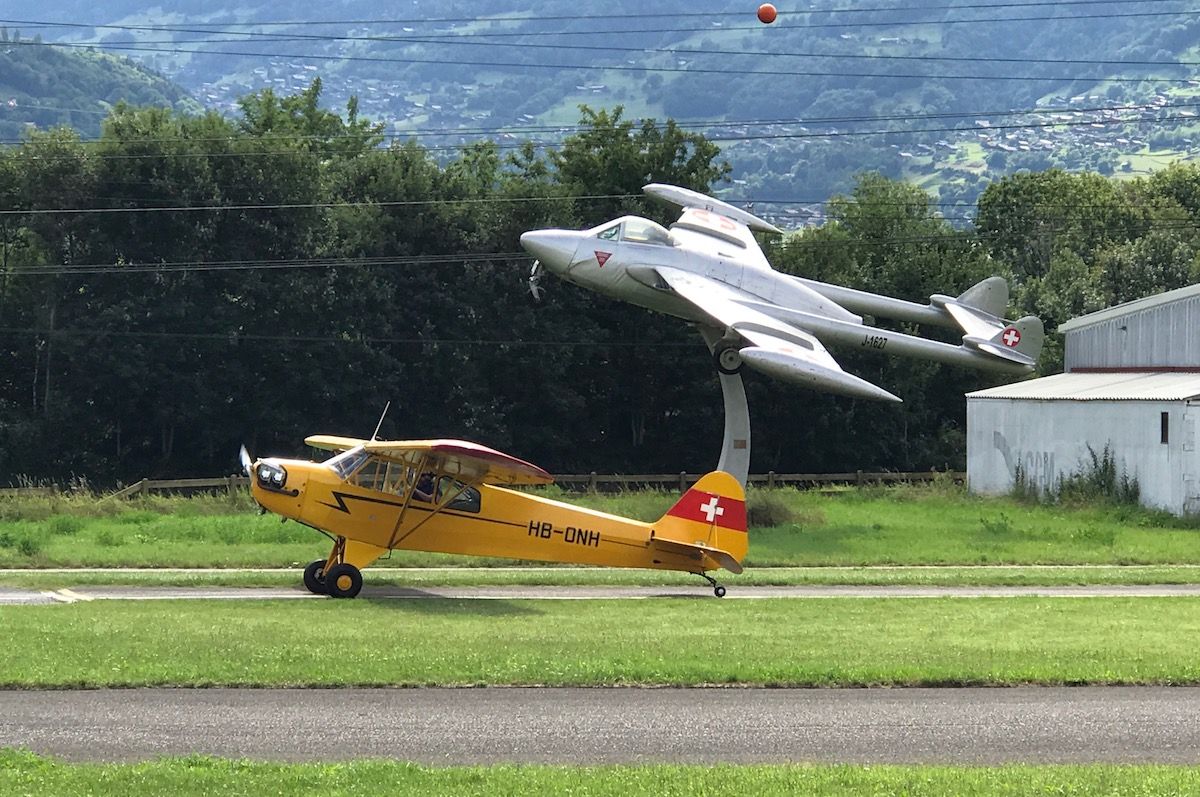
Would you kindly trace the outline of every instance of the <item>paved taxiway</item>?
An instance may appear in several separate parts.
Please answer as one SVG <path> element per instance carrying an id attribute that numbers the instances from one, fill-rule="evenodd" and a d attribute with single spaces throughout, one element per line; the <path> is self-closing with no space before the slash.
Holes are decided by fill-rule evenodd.
<path id="1" fill-rule="evenodd" d="M 815 689 L 531 688 L 322 690 L 178 689 L 0 692 L 0 747 L 17 746 L 74 760 L 126 761 L 193 753 L 290 761 L 388 757 L 433 764 L 480 764 L 500 762 L 612 763 L 659 762 L 847 762 L 856 763 L 1151 762 L 1200 765 L 1200 688 L 1166 687 L 982 688 L 978 689 Z"/>
<path id="2" fill-rule="evenodd" d="M 1200 597 L 1200 584 L 1158 585 L 1002 586 L 961 587 L 953 586 L 731 586 L 726 599 L 804 598 L 999 598 L 1016 597 L 1093 598 Z M 426 586 L 410 588 L 384 585 L 364 587 L 359 599 L 406 600 L 442 598 L 492 600 L 576 600 L 673 598 L 713 599 L 712 593 L 702 583 L 694 586 L 470 586 L 452 587 Z M 213 587 L 98 586 L 78 586 L 67 589 L 41 590 L 0 589 L 0 604 L 21 604 L 69 603 L 99 600 L 127 600 L 132 601 L 202 599 L 232 600 L 294 599 L 327 600 L 324 596 L 316 596 L 299 587 Z"/>

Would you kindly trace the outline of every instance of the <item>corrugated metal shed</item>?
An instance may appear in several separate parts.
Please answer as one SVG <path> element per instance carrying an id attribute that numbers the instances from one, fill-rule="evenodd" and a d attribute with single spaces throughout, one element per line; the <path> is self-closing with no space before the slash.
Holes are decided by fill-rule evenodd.
<path id="1" fill-rule="evenodd" d="M 1131 313 L 1148 310 L 1184 299 L 1195 297 L 1200 298 L 1200 283 L 1124 303 L 1066 321 L 1058 327 L 1058 331 L 1064 333 L 1125 316 Z"/>
<path id="2" fill-rule="evenodd" d="M 967 404 L 967 477 L 973 492 L 1002 493 L 1011 490 L 1018 477 L 1040 490 L 1051 493 L 1068 475 L 1082 471 L 1098 452 L 1110 451 L 1122 473 L 1138 480 L 1142 503 L 1180 514 L 1200 514 L 1200 283 L 1124 304 L 1066 322 L 1057 329 L 1065 335 L 1066 373 L 969 393 Z"/>
<path id="3" fill-rule="evenodd" d="M 1065 322 L 1057 328 L 1066 338 L 1065 368 L 1068 372 L 1083 369 L 1200 369 L 1200 283 L 1123 304 Z"/>
<path id="4" fill-rule="evenodd" d="M 1200 373 L 1097 373 L 1087 372 L 1062 374 L 1000 386 L 967 394 L 969 399 L 1013 399 L 1036 400 L 1110 401 L 1184 401 L 1200 398 Z"/>

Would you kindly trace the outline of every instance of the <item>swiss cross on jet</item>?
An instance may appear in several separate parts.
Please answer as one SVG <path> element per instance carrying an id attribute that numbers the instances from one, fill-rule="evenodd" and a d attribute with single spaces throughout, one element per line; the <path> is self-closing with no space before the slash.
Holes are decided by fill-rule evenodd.
<path id="1" fill-rule="evenodd" d="M 600 267 L 603 267 L 607 261 L 612 257 L 611 253 L 595 250 L 594 253 L 596 259 Z"/>
<path id="2" fill-rule="evenodd" d="M 1009 327 L 1002 334 L 1001 339 L 1005 346 L 1012 348 L 1017 346 L 1021 339 L 1020 331 L 1013 327 Z"/>
<path id="3" fill-rule="evenodd" d="M 719 505 L 718 497 L 714 495 L 710 497 L 708 502 L 700 505 L 700 509 L 704 514 L 709 523 L 713 523 L 716 518 L 725 514 L 725 509 Z"/>

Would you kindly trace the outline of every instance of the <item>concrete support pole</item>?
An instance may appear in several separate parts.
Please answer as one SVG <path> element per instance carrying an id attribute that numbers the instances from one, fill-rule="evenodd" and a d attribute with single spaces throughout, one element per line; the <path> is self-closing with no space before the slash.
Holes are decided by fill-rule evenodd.
<path id="1" fill-rule="evenodd" d="M 731 474 L 745 486 L 748 480 L 750 460 L 750 423 L 747 400 L 741 375 L 728 375 L 717 372 L 723 393 L 725 426 L 720 457 L 717 468 Z M 700 326 L 700 331 L 710 351 L 714 351 L 722 337 L 722 331 L 710 327 Z"/>

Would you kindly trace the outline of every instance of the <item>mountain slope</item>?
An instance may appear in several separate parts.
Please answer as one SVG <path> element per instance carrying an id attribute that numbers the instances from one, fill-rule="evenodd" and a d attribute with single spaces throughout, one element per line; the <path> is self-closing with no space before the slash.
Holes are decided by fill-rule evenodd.
<path id="1" fill-rule="evenodd" d="M 100 52 L 64 50 L 22 39 L 14 39 L 14 33 L 6 31 L 0 35 L 0 139 L 10 141 L 18 139 L 30 124 L 43 128 L 66 125 L 76 128 L 87 138 L 99 134 L 100 123 L 111 107 L 122 100 L 134 105 L 168 106 L 181 110 L 202 110 L 185 89 L 131 61 Z"/>

